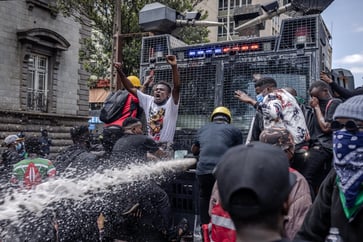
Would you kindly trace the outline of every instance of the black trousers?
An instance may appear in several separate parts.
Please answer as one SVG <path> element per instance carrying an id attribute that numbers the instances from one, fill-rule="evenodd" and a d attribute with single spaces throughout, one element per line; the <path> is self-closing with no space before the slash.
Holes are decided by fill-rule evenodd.
<path id="1" fill-rule="evenodd" d="M 210 217 L 208 212 L 209 208 L 209 204 L 213 187 L 215 182 L 215 177 L 211 174 L 207 174 L 203 175 L 199 175 L 197 176 L 199 185 L 199 211 L 201 224 L 208 224 L 210 221 Z"/>

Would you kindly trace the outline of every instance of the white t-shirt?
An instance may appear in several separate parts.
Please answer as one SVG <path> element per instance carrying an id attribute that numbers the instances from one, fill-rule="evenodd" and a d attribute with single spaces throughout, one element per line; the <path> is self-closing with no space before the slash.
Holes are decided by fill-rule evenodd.
<path id="1" fill-rule="evenodd" d="M 154 103 L 154 97 L 149 95 L 145 94 L 138 90 L 137 95 L 140 103 L 139 103 L 143 110 L 144 110 L 147 122 L 147 131 L 149 136 L 158 142 L 173 142 L 177 119 L 178 116 L 179 100 L 176 106 L 172 96 L 168 99 L 166 103 L 162 105 L 158 105 Z"/>

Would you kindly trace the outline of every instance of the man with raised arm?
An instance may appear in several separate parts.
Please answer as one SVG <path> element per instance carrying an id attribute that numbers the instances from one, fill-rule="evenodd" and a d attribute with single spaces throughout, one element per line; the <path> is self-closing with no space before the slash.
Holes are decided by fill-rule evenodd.
<path id="1" fill-rule="evenodd" d="M 145 112 L 147 123 L 147 134 L 159 143 L 164 143 L 168 146 L 173 143 L 174 135 L 176 127 L 176 124 L 180 99 L 180 83 L 179 72 L 177 66 L 176 56 L 172 55 L 167 55 L 165 60 L 170 64 L 172 71 L 173 83 L 173 87 L 170 86 L 168 82 L 162 81 L 158 81 L 153 88 L 153 96 L 145 94 L 133 86 L 122 70 L 122 64 L 118 62 L 114 63 L 116 69 L 121 78 L 122 83 L 129 92 L 138 97 L 141 106 Z"/>

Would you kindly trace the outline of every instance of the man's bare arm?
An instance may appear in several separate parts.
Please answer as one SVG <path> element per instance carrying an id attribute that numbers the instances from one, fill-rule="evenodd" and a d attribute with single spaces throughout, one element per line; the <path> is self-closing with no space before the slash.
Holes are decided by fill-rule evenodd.
<path id="1" fill-rule="evenodd" d="M 148 87 L 153 85 L 154 74 L 154 70 L 151 70 L 149 75 L 147 76 L 145 81 L 141 88 L 140 89 L 141 92 L 146 93 Z"/>
<path id="2" fill-rule="evenodd" d="M 171 65 L 173 78 L 173 88 L 172 93 L 173 99 L 175 104 L 178 104 L 180 95 L 180 77 L 177 65 L 176 55 L 167 55 L 166 58 L 167 62 Z"/>
<path id="3" fill-rule="evenodd" d="M 130 81 L 127 77 L 122 70 L 122 63 L 118 62 L 115 62 L 114 65 L 115 69 L 116 69 L 118 74 L 119 74 L 121 81 L 126 90 L 135 96 L 137 96 L 137 88 L 133 87 L 132 83 Z"/>

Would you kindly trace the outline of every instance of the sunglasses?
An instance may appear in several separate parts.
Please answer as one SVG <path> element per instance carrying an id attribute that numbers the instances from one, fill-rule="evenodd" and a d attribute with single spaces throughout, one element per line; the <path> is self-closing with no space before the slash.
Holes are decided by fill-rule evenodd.
<path id="1" fill-rule="evenodd" d="M 360 129 L 363 129 L 363 126 L 359 126 L 355 121 L 350 120 L 343 124 L 337 121 L 333 121 L 331 124 L 331 130 L 334 131 L 340 130 L 344 128 L 344 126 L 346 130 L 350 132 L 356 132 Z"/>

